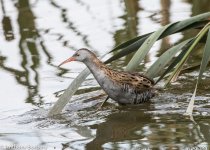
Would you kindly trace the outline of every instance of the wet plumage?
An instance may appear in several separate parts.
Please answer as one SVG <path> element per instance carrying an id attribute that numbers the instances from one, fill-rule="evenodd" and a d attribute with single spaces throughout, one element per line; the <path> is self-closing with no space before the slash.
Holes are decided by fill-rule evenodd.
<path id="1" fill-rule="evenodd" d="M 148 101 L 150 99 L 155 96 L 155 93 L 153 88 L 154 84 L 154 81 L 145 76 L 138 73 L 119 71 L 114 70 L 108 67 L 104 64 L 96 57 L 94 53 L 86 49 L 79 49 L 73 56 L 62 63 L 61 64 L 61 65 L 68 62 L 73 61 L 80 61 L 82 62 L 88 67 L 95 78 L 104 91 L 106 92 L 108 96 L 117 102 L 121 104 L 137 104 Z"/>

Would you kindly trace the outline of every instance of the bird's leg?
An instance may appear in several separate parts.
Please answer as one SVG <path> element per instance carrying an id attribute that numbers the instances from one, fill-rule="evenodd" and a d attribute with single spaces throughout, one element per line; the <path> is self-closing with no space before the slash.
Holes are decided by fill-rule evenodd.
<path id="1" fill-rule="evenodd" d="M 107 96 L 107 97 L 103 102 L 98 108 L 97 110 L 101 109 L 109 98 L 109 96 Z"/>

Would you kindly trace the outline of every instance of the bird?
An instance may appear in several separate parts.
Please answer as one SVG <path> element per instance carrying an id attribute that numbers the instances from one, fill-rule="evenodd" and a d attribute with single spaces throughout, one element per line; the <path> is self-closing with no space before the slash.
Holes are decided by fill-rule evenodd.
<path id="1" fill-rule="evenodd" d="M 58 67 L 67 63 L 74 61 L 78 61 L 84 63 L 89 69 L 98 83 L 104 91 L 108 96 L 101 106 L 110 98 L 122 105 L 133 104 L 138 104 L 142 103 L 147 102 L 153 97 L 157 94 L 156 93 L 153 87 L 154 87 L 154 81 L 148 77 L 142 74 L 134 72 L 119 71 L 112 69 L 106 65 L 100 60 L 97 57 L 93 52 L 85 48 L 80 48 L 82 49 L 77 50 L 71 57 L 61 63 Z"/>

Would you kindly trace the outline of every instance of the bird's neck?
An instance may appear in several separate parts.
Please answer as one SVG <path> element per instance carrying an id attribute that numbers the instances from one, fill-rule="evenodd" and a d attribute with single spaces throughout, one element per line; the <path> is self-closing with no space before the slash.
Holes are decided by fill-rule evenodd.
<path id="1" fill-rule="evenodd" d="M 101 85 L 101 82 L 103 82 L 104 78 L 106 75 L 105 71 L 108 67 L 100 61 L 97 57 L 92 57 L 94 58 L 89 59 L 85 62 L 84 62 L 91 72 L 100 85 Z"/>

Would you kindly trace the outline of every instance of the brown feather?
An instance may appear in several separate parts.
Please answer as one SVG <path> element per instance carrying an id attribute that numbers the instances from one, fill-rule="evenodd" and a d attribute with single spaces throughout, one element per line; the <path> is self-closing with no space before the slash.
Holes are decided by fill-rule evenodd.
<path id="1" fill-rule="evenodd" d="M 100 66 L 100 69 L 103 70 L 108 77 L 113 80 L 113 82 L 122 86 L 125 84 L 129 86 L 133 89 L 140 92 L 150 89 L 154 86 L 154 80 L 151 79 L 146 76 L 136 72 L 127 72 L 114 70 L 110 68 L 104 64 L 94 55 L 93 54 L 93 59 L 92 57 L 93 62 L 99 66 Z"/>
<path id="2" fill-rule="evenodd" d="M 135 73 L 120 71 L 113 70 L 107 67 L 108 66 L 103 66 L 102 68 L 105 72 L 107 76 L 111 79 L 117 84 L 123 85 L 125 84 L 129 86 L 137 91 L 141 92 L 148 89 L 152 88 L 154 85 L 154 81 L 143 75 L 135 72 Z"/>

